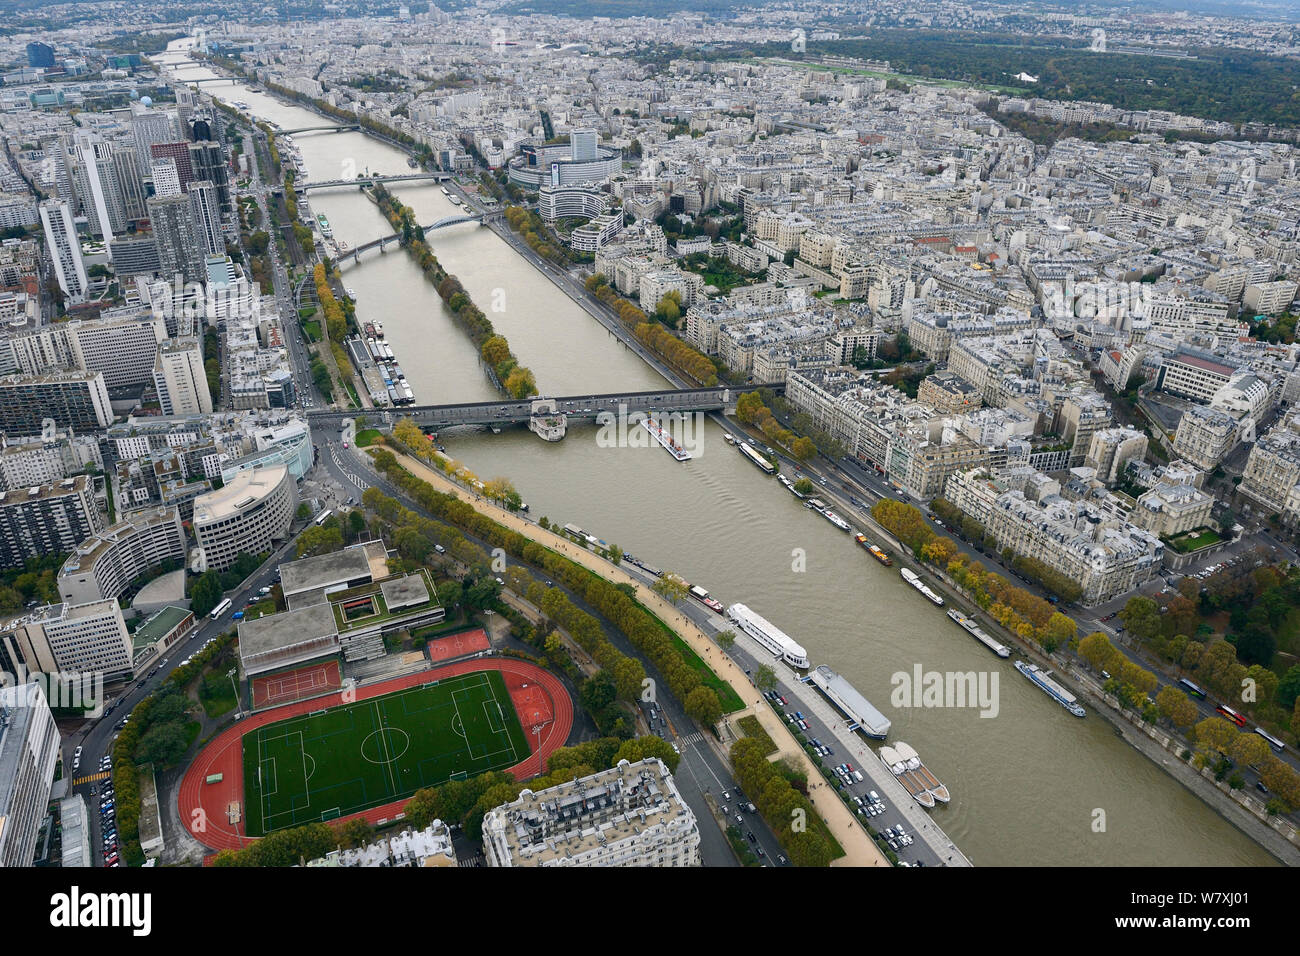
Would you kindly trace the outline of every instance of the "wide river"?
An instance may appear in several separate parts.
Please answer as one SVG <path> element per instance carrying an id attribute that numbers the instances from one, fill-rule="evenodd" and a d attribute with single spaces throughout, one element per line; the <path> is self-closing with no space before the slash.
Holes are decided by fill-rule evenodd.
<path id="1" fill-rule="evenodd" d="M 1096 715 L 1075 719 L 1003 661 L 997 660 L 900 580 L 896 569 L 885 569 L 727 446 L 713 422 L 704 422 L 701 452 L 680 464 L 658 448 L 602 447 L 594 427 L 572 427 L 563 442 L 547 444 L 525 430 L 446 436 L 448 450 L 483 477 L 509 476 L 537 516 L 575 523 L 656 565 L 706 587 L 724 603 L 745 602 L 806 646 L 812 659 L 842 673 L 894 722 L 890 739 L 908 741 L 952 792 L 952 803 L 932 811 L 937 822 L 976 865 L 1269 865 L 1274 859 L 1122 740 Z M 429 233 L 432 249 L 508 339 L 521 362 L 534 370 L 542 394 L 582 394 L 654 388 L 664 382 L 488 228 L 466 223 Z M 343 282 L 357 292 L 359 319 L 380 321 L 420 404 L 496 398 L 466 334 L 452 320 L 435 291 L 404 252 L 394 249 L 345 269 Z M 997 716 L 984 717 L 974 708 L 907 708 L 891 702 L 892 674 L 912 674 L 918 664 L 926 671 L 977 671 L 997 679 Z M 357 172 L 407 173 L 406 155 L 361 133 L 325 133 L 294 136 L 312 179 L 352 178 Z M 336 237 L 353 247 L 390 231 L 378 209 L 356 190 L 338 189 L 309 193 L 312 209 L 328 216 Z M 226 101 L 243 101 L 257 116 L 289 129 L 322 124 L 319 115 L 236 84 L 205 84 L 200 88 Z M 425 225 L 456 211 L 436 185 L 412 185 L 394 190 Z M 184 79 L 214 76 L 204 67 L 184 66 Z M 186 54 L 173 50 L 161 61 L 189 65 Z"/>

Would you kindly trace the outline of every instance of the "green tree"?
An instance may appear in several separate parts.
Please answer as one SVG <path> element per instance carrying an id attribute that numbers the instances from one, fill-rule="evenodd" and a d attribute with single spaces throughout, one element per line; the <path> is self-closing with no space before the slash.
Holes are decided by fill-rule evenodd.
<path id="1" fill-rule="evenodd" d="M 719 647 L 728 653 L 734 645 L 736 640 L 736 635 L 734 631 L 730 630 L 725 630 L 720 632 L 715 636 L 715 640 Z"/>
<path id="2" fill-rule="evenodd" d="M 674 604 L 678 604 L 688 596 L 689 590 L 688 586 L 684 579 L 672 572 L 665 572 L 652 584 L 652 589 L 657 593 L 666 598 Z"/>
<path id="3" fill-rule="evenodd" d="M 219 574 L 215 571 L 207 571 L 196 579 L 191 589 L 191 609 L 197 617 L 201 617 L 209 613 L 221 601 L 223 592 L 221 587 Z"/>
<path id="4" fill-rule="evenodd" d="M 142 734 L 135 753 L 137 764 L 154 764 L 159 768 L 171 767 L 182 758 L 188 748 L 188 736 L 185 724 L 177 719 L 152 726 Z"/>
<path id="5" fill-rule="evenodd" d="M 708 728 L 713 728 L 722 717 L 722 709 L 716 693 L 712 688 L 701 685 L 689 692 L 683 702 L 683 706 L 686 714 L 702 726 Z"/>
<path id="6" fill-rule="evenodd" d="M 328 524 L 309 528 L 299 536 L 297 544 L 297 554 L 298 558 L 329 553 L 343 549 L 344 544 L 342 532 L 337 524 L 331 525 Z"/>
<path id="7" fill-rule="evenodd" d="M 1165 717 L 1175 726 L 1181 729 L 1189 727 L 1196 721 L 1198 714 L 1196 706 L 1182 691 L 1171 685 L 1165 685 L 1156 696 L 1156 703 L 1160 716 Z"/>
<path id="8" fill-rule="evenodd" d="M 761 664 L 755 669 L 752 679 L 755 687 L 764 693 L 775 690 L 778 684 L 778 678 L 773 668 L 767 664 Z"/>
<path id="9" fill-rule="evenodd" d="M 582 682 L 579 689 L 579 699 L 584 709 L 593 716 L 603 712 L 615 702 L 617 691 L 613 678 L 606 671 L 600 670 Z"/>
<path id="10" fill-rule="evenodd" d="M 1162 623 L 1158 605 L 1154 600 L 1139 595 L 1129 599 L 1119 614 L 1120 619 L 1134 636 L 1143 641 L 1149 641 L 1161 633 Z"/>

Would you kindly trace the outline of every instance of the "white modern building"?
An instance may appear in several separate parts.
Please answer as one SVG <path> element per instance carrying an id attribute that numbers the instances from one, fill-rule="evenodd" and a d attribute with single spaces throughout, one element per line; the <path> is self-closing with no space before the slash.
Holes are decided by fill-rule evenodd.
<path id="1" fill-rule="evenodd" d="M 174 507 L 160 507 L 136 512 L 84 541 L 66 560 L 57 577 L 58 594 L 65 603 L 78 604 L 115 599 L 134 581 L 150 569 L 169 560 L 183 564 L 186 556 L 186 537 L 178 509 Z"/>
<path id="2" fill-rule="evenodd" d="M 85 301 L 89 280 L 82 256 L 79 240 L 69 203 L 63 200 L 51 200 L 42 201 L 39 210 L 47 245 L 50 252 L 58 284 L 69 304 L 79 304 Z"/>
<path id="3" fill-rule="evenodd" d="M 21 663 L 30 673 L 102 674 L 105 682 L 132 674 L 132 641 L 117 601 L 111 599 L 76 605 L 63 603 L 45 606 L 11 619 L 0 627 L 0 655 Z"/>
<path id="4" fill-rule="evenodd" d="M 157 348 L 153 379 L 163 414 L 169 416 L 183 416 L 195 414 L 212 414 L 213 403 L 204 366 L 202 341 L 195 336 L 164 340 Z"/>
<path id="5" fill-rule="evenodd" d="M 38 683 L 28 683 L 0 688 L 0 867 L 27 867 L 33 863 L 40 826 L 46 815 L 59 754 L 60 736 L 44 692 Z"/>
<path id="6" fill-rule="evenodd" d="M 276 464 L 257 467 L 238 473 L 222 488 L 194 499 L 193 529 L 207 569 L 226 570 L 241 552 L 255 555 L 270 551 L 274 542 L 283 539 L 288 532 L 297 503 L 296 485 L 286 464 Z"/>

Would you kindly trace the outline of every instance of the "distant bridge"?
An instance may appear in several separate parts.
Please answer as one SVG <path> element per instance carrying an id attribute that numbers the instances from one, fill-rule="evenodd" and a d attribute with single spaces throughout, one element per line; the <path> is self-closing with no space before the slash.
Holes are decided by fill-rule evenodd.
<path id="1" fill-rule="evenodd" d="M 277 135 L 291 135 L 308 132 L 323 131 L 341 133 L 341 132 L 360 131 L 362 128 L 360 124 L 337 125 L 327 124 L 290 129 L 285 129 L 277 130 Z"/>
<path id="2" fill-rule="evenodd" d="M 595 421 L 601 413 L 640 412 L 676 413 L 721 411 L 732 406 L 743 389 L 719 387 L 676 390 L 669 388 L 650 391 L 555 397 L 551 400 L 570 421 Z M 387 423 L 407 417 L 424 427 L 438 429 L 457 426 L 492 426 L 523 425 L 529 422 L 534 399 L 448 405 L 420 405 L 364 411 L 313 410 L 306 412 L 313 428 L 340 428 L 344 420 L 363 413 L 373 425 L 378 415 Z M 784 393 L 784 382 L 747 386 L 743 391 L 765 388 Z"/>
<path id="3" fill-rule="evenodd" d="M 208 83 L 235 83 L 239 81 L 235 78 L 231 77 L 182 78 L 180 77 L 175 77 L 172 82 L 196 85 Z"/>
<path id="4" fill-rule="evenodd" d="M 340 266 L 346 262 L 359 263 L 361 254 L 377 248 L 381 253 L 389 244 L 400 243 L 401 235 L 394 234 L 373 240 L 353 248 L 342 251 L 336 262 Z M 425 233 L 461 223 L 485 221 L 491 214 L 483 213 L 446 216 L 428 225 L 421 227 Z"/>
<path id="5" fill-rule="evenodd" d="M 417 173 L 390 175 L 361 175 L 353 179 L 344 179 L 302 182 L 295 182 L 295 192 L 300 193 L 324 188 L 353 187 L 361 188 L 376 183 L 412 182 L 419 181 L 445 181 L 452 178 L 451 174 L 444 172 L 422 172 Z M 336 127 L 322 127 L 331 129 Z"/>

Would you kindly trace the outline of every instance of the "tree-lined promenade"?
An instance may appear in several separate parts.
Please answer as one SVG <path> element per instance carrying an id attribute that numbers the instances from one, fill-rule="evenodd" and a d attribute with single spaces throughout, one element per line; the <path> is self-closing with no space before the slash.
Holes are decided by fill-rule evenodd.
<path id="1" fill-rule="evenodd" d="M 617 587 L 629 585 L 636 601 L 664 623 L 738 695 L 746 711 L 753 714 L 780 749 L 774 758 L 785 760 L 807 779 L 816 780 L 819 774 L 783 723 L 778 720 L 744 672 L 692 621 L 663 596 L 616 565 L 557 533 L 530 523 L 518 515 L 482 499 L 409 454 L 393 454 L 394 463 L 440 493 L 450 495 L 513 534 L 532 541 L 585 568 Z M 817 787 L 806 796 L 809 805 L 824 822 L 845 853 L 831 865 L 868 866 L 889 866 L 886 860 L 831 787 Z M 795 835 L 788 824 L 777 836 L 784 846 L 795 837 L 821 838 L 814 828 Z"/>

